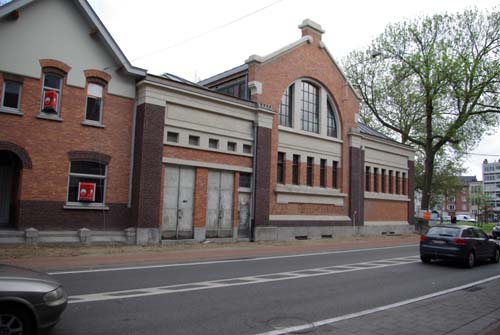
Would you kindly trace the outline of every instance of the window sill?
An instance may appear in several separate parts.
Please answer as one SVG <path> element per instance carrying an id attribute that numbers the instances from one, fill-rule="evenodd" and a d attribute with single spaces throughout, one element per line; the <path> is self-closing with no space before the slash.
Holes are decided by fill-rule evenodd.
<path id="1" fill-rule="evenodd" d="M 8 114 L 13 115 L 22 116 L 25 114 L 20 111 L 15 109 L 11 109 L 6 107 L 0 107 L 0 113 Z"/>
<path id="2" fill-rule="evenodd" d="M 36 117 L 40 119 L 42 119 L 52 121 L 62 122 L 63 120 L 62 118 L 57 115 L 43 114 L 38 114 Z"/>
<path id="3" fill-rule="evenodd" d="M 92 121 L 85 120 L 80 123 L 84 126 L 86 126 L 100 128 L 105 128 L 105 126 L 99 123 Z"/>
<path id="4" fill-rule="evenodd" d="M 324 140 L 332 142 L 343 143 L 343 141 L 337 137 L 332 137 L 324 135 L 322 135 L 318 133 L 310 132 L 294 128 L 281 125 L 279 125 L 278 128 L 281 131 L 283 131 L 295 134 Z"/>
<path id="5" fill-rule="evenodd" d="M 69 203 L 65 205 L 64 204 L 63 209 L 70 210 L 96 210 L 109 211 L 109 206 L 91 204 L 77 203 Z"/>

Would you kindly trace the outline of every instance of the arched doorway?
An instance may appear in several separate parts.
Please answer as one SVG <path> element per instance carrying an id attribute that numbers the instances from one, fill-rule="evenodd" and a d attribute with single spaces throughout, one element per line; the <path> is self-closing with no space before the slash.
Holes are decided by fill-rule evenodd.
<path id="1" fill-rule="evenodd" d="M 20 172 L 22 167 L 22 163 L 19 157 L 13 152 L 5 150 L 0 150 L 0 229 L 13 228 L 16 226 L 18 217 L 19 199 Z"/>

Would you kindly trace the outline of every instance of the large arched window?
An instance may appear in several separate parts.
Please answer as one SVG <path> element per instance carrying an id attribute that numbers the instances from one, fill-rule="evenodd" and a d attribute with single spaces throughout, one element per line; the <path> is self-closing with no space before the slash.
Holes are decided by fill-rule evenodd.
<path id="1" fill-rule="evenodd" d="M 310 132 L 319 133 L 319 89 L 315 86 L 309 82 L 303 81 L 301 88 L 301 112 L 302 130 Z"/>
<path id="2" fill-rule="evenodd" d="M 336 117 L 336 113 L 334 108 L 333 105 L 329 99 L 327 101 L 327 136 L 334 137 L 338 137 L 338 130 Z"/>

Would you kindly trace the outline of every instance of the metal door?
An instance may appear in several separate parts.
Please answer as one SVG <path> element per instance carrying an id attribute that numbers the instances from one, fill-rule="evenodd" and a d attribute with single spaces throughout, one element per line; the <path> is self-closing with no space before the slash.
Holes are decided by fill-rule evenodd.
<path id="1" fill-rule="evenodd" d="M 212 238 L 215 237 L 232 237 L 233 233 L 232 222 L 232 218 L 234 186 L 234 175 L 232 172 L 218 171 L 210 170 L 208 174 L 208 193 L 207 210 L 206 233 L 206 237 Z"/>
<path id="2" fill-rule="evenodd" d="M 162 232 L 162 238 L 177 239 L 193 238 L 193 208 L 194 198 L 195 172 L 194 168 L 173 166 L 174 165 L 167 165 L 165 170 L 164 187 L 163 221 Z"/>
<path id="3" fill-rule="evenodd" d="M 11 193 L 12 189 L 13 165 L 0 165 L 0 226 L 4 226 L 9 223 L 10 211 Z"/>
<path id="4" fill-rule="evenodd" d="M 250 235 L 250 203 L 251 193 L 242 193 L 240 192 L 238 196 L 238 237 L 243 238 L 248 238 Z"/>

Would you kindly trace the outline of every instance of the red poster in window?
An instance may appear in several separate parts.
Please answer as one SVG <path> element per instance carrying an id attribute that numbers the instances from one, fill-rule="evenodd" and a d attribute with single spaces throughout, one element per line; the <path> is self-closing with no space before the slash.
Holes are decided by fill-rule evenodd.
<path id="1" fill-rule="evenodd" d="M 79 182 L 78 193 L 78 201 L 93 202 L 95 201 L 95 194 L 96 184 L 94 183 L 83 182 Z"/>
<path id="2" fill-rule="evenodd" d="M 49 90 L 45 90 L 44 95 L 43 101 L 44 109 L 48 110 L 52 110 L 56 111 L 57 109 L 58 92 L 57 91 Z"/>

